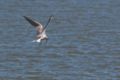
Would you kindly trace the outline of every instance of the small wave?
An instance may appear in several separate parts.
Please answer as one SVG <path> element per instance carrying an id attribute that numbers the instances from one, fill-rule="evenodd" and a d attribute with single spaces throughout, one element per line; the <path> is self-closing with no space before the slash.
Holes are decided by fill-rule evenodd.
<path id="1" fill-rule="evenodd" d="M 40 43 L 40 41 L 38 40 L 33 40 L 32 42 Z"/>

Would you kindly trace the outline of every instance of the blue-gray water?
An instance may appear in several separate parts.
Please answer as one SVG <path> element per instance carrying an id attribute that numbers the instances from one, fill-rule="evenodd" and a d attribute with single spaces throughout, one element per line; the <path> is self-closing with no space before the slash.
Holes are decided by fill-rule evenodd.
<path id="1" fill-rule="evenodd" d="M 120 0 L 0 0 L 0 80 L 120 80 Z M 35 29 L 21 16 L 25 16 L 24 15 L 32 17 L 40 22 L 45 25 L 50 15 L 54 15 L 54 20 L 52 20 L 47 29 L 47 33 L 49 37 L 49 41 L 46 45 L 44 41 L 42 45 L 40 45 L 37 43 L 33 43 L 30 41 L 34 40 L 35 33 Z"/>

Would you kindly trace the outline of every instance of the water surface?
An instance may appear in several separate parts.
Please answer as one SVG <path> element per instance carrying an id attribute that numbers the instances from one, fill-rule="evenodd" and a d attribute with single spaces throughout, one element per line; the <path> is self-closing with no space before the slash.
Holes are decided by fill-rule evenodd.
<path id="1" fill-rule="evenodd" d="M 119 4 L 120 6 L 120 1 L 118 0 L 60 0 L 32 0 L 0 0 L 0 80 L 120 80 L 120 9 Z M 30 16 L 39 21 L 45 25 L 50 15 L 54 15 L 55 19 L 52 21 L 47 29 L 47 33 L 49 37 L 49 41 L 46 45 L 44 41 L 42 45 L 40 45 L 37 43 L 33 43 L 30 41 L 34 40 L 35 33 L 35 29 L 26 21 L 21 17 L 25 15 Z"/>

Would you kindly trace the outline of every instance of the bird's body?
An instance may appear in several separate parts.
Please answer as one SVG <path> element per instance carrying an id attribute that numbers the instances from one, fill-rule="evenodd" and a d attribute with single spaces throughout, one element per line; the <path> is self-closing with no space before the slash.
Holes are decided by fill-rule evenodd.
<path id="1" fill-rule="evenodd" d="M 42 27 L 44 26 L 40 23 L 26 16 L 23 17 L 29 22 L 29 23 L 35 27 L 37 32 L 36 35 L 36 40 L 32 41 L 35 42 L 41 42 L 41 40 L 46 40 L 47 42 L 48 38 L 46 34 L 46 28 L 52 18 L 52 17 L 51 15 L 45 27 Z"/>
<path id="2" fill-rule="evenodd" d="M 48 38 L 45 31 L 41 32 L 43 33 L 37 33 L 36 38 L 37 39 L 32 42 L 41 42 L 41 40 L 47 40 Z"/>

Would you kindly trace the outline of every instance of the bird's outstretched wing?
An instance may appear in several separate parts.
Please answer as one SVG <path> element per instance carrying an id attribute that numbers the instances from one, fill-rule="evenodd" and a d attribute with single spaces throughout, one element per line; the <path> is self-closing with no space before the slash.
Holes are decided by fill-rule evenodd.
<path id="1" fill-rule="evenodd" d="M 37 32 L 37 34 L 41 33 L 43 30 L 43 26 L 41 25 L 42 24 L 34 20 L 29 17 L 25 16 L 23 16 L 28 22 L 36 28 Z"/>

